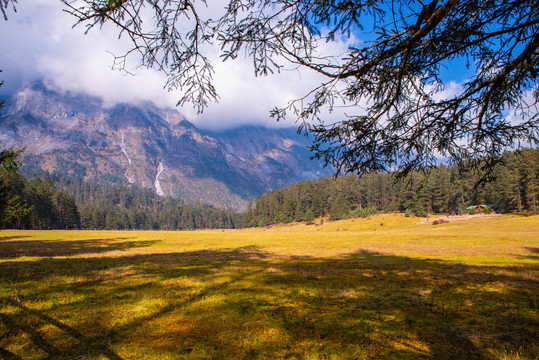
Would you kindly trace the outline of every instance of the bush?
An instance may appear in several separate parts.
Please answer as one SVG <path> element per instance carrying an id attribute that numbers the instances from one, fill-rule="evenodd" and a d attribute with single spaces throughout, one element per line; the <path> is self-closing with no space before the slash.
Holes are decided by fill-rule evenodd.
<path id="1" fill-rule="evenodd" d="M 417 205 L 414 209 L 415 216 L 420 217 L 427 217 L 428 215 L 427 209 L 426 211 L 423 206 L 419 205 Z"/>
<path id="2" fill-rule="evenodd" d="M 369 216 L 378 212 L 376 208 L 372 206 L 370 207 L 364 208 L 358 209 L 360 208 L 355 209 L 349 213 L 349 216 L 352 217 L 360 217 L 364 218 Z"/>
<path id="3" fill-rule="evenodd" d="M 310 209 L 305 215 L 303 219 L 307 225 L 315 224 L 314 223 L 315 218 L 312 211 Z"/>

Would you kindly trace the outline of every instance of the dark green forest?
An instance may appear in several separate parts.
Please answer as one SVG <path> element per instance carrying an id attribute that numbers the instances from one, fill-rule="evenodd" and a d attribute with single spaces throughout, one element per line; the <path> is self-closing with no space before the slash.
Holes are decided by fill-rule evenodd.
<path id="1" fill-rule="evenodd" d="M 20 151 L 5 150 L 1 152 L 2 158 L 0 164 L 0 228 L 39 229 L 53 229 L 76 228 L 80 227 L 80 216 L 75 199 L 66 193 L 56 191 L 51 179 L 43 180 L 39 178 L 28 180 L 16 171 L 20 165 L 18 158 Z"/>
<path id="2" fill-rule="evenodd" d="M 7 160 L 0 168 L 0 228 L 37 229 L 142 229 L 146 230 L 169 229 L 234 228 L 241 226 L 241 214 L 231 210 L 214 208 L 200 204 L 186 204 L 180 199 L 158 197 L 154 190 L 142 189 L 129 184 L 107 184 L 86 182 L 81 178 L 43 172 L 39 172 L 39 176 L 29 174 L 30 181 L 18 172 L 19 165 L 16 154 L 11 166 Z M 7 155 L 10 151 L 4 151 Z"/>
<path id="3" fill-rule="evenodd" d="M 189 204 L 180 199 L 158 196 L 153 189 L 143 189 L 130 184 L 102 184 L 85 182 L 80 178 L 51 174 L 50 177 L 57 188 L 73 196 L 79 205 L 82 227 L 89 229 L 143 229 L 147 230 L 166 229 L 173 230 L 178 229 L 185 230 L 211 228 L 237 228 L 242 226 L 241 214 L 231 210 L 215 208 L 202 204 Z"/>
<path id="4" fill-rule="evenodd" d="M 522 214 L 539 214 L 539 149 L 523 149 L 519 152 L 505 152 L 502 163 L 495 166 L 492 180 L 482 184 L 483 176 L 480 172 L 441 165 L 433 169 L 428 173 L 414 172 L 397 182 L 394 173 L 374 173 L 361 176 L 352 175 L 335 178 L 331 177 L 298 183 L 265 194 L 249 204 L 249 208 L 243 217 L 243 227 L 264 226 L 277 223 L 287 223 L 295 221 L 313 222 L 317 217 L 328 217 L 333 220 L 367 215 L 381 211 L 390 212 L 398 211 L 423 216 L 430 214 L 462 214 L 468 206 L 480 204 L 491 205 L 495 211 L 503 213 L 516 212 Z"/>
<path id="5" fill-rule="evenodd" d="M 493 171 L 494 180 L 481 184 L 481 173 L 442 165 L 432 169 L 429 173 L 415 172 L 397 181 L 394 173 L 374 173 L 361 176 L 352 175 L 335 178 L 331 177 L 297 183 L 265 194 L 250 203 L 247 211 L 243 215 L 231 210 L 214 208 L 206 205 L 187 203 L 180 199 L 159 197 L 153 190 L 140 188 L 129 184 L 109 184 L 86 182 L 81 178 L 53 173 L 26 174 L 28 179 L 19 173 L 19 152 L 3 152 L 4 159 L 0 168 L 0 228 L 41 229 L 81 228 L 86 229 L 177 229 L 232 228 L 259 226 L 297 221 L 313 222 L 318 217 L 328 217 L 332 220 L 369 215 L 378 212 L 404 212 L 409 215 L 422 216 L 429 214 L 456 214 L 464 212 L 469 205 L 488 204 L 501 213 L 539 214 L 539 149 L 524 149 L 519 152 L 506 152 L 503 157 L 503 165 L 497 165 Z"/>

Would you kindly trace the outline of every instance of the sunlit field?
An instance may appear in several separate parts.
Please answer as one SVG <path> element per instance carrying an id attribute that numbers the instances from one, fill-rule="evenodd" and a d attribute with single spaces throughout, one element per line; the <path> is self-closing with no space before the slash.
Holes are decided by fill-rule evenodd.
<path id="1" fill-rule="evenodd" d="M 507 216 L 436 225 L 419 225 L 419 219 L 387 214 L 364 219 L 328 222 L 322 225 L 303 225 L 231 231 L 160 232 L 109 231 L 0 231 L 0 359 L 417 359 L 537 359 L 539 355 L 539 217 Z"/>

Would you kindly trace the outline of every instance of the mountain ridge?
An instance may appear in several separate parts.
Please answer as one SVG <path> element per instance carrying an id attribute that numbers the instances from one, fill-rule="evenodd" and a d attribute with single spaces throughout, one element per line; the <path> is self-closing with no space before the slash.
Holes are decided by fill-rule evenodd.
<path id="1" fill-rule="evenodd" d="M 160 196 L 174 196 L 215 206 L 243 210 L 251 199 L 263 193 L 300 181 L 326 176 L 333 173 L 319 162 L 309 160 L 308 139 L 296 133 L 295 129 L 269 129 L 252 125 L 222 131 L 201 130 L 174 109 L 165 109 L 148 102 L 134 105 L 124 103 L 104 108 L 102 100 L 90 96 L 53 89 L 38 81 L 24 87 L 11 97 L 0 114 L 0 143 L 3 148 L 14 146 L 18 148 L 26 147 L 25 157 L 26 167 L 80 176 L 87 180 L 118 182 L 124 181 L 145 188 L 153 188 Z"/>

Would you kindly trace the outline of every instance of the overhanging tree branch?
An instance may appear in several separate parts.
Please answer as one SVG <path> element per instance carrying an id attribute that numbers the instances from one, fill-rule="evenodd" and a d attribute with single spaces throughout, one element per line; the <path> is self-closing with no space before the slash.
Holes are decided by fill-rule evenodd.
<path id="1" fill-rule="evenodd" d="M 505 148 L 539 144 L 539 86 L 537 76 L 539 72 L 539 3 L 527 0 L 432 0 L 428 1 L 364 0 L 228 0 L 223 12 L 212 19 L 202 17 L 202 8 L 215 5 L 201 0 L 84 0 L 74 3 L 68 0 L 61 0 L 86 30 L 109 23 L 117 25 L 120 35 L 127 35 L 135 45 L 125 56 L 139 52 L 142 65 L 168 73 L 167 88 L 180 88 L 185 92 L 179 103 L 193 102 L 200 112 L 219 96 L 213 86 L 213 65 L 205 50 L 211 45 L 219 46 L 223 60 L 233 60 L 240 56 L 251 57 L 255 75 L 270 75 L 284 67 L 303 68 L 314 71 L 327 78 L 303 97 L 271 113 L 278 119 L 294 113 L 302 130 L 314 135 L 313 157 L 322 159 L 340 172 L 367 172 L 397 168 L 403 172 L 432 167 L 442 158 L 452 164 L 466 159 L 466 164 L 493 163 Z M 471 73 L 451 93 L 447 91 L 446 69 L 458 61 L 465 61 Z M 336 103 L 347 111 L 339 121 L 331 123 L 321 114 L 337 109 Z M 348 50 L 331 53 L 332 46 L 319 46 L 323 42 L 349 42 Z M 0 7 L 3 11 L 15 0 L 0 0 Z M 145 16 L 150 14 L 153 22 L 143 23 Z"/>

